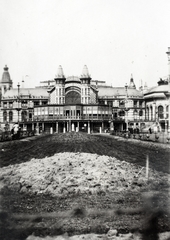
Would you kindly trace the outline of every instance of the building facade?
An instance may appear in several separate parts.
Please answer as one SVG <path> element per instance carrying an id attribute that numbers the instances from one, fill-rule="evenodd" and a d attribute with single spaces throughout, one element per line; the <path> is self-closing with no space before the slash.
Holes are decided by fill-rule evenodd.
<path id="1" fill-rule="evenodd" d="M 141 88 L 137 90 L 132 75 L 128 84 L 123 87 L 116 87 L 108 86 L 104 81 L 92 80 L 86 64 L 83 69 L 82 73 L 79 77 L 73 76 L 65 77 L 62 67 L 60 65 L 53 80 L 41 82 L 41 86 L 33 88 L 27 88 L 21 87 L 18 83 L 17 88 L 13 88 L 9 72 L 6 65 L 0 82 L 1 94 L 0 127 L 3 129 L 7 127 L 11 129 L 14 124 L 18 123 L 23 129 L 50 132 L 85 131 L 89 133 L 107 131 L 108 129 L 118 131 L 125 131 L 138 128 L 141 132 L 144 129 L 155 126 L 159 126 L 159 130 L 166 131 L 170 128 L 170 81 L 161 79 L 158 83 L 158 86 L 147 89 Z"/>
<path id="2" fill-rule="evenodd" d="M 156 86 L 151 88 L 146 92 L 144 94 L 146 117 L 146 123 L 148 123 L 148 125 L 153 131 L 156 126 L 158 129 L 158 130 L 167 132 L 169 130 L 170 126 L 169 120 L 170 92 L 170 85 L 167 78 L 167 80 L 162 80 L 161 78 L 159 82 L 158 80 L 158 86 Z"/>

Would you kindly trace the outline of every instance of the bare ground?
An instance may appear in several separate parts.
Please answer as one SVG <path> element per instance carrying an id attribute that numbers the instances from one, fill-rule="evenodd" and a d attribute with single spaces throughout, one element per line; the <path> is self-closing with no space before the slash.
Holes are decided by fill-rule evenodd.
<path id="1" fill-rule="evenodd" d="M 53 235 L 58 235 L 66 232 L 70 235 L 95 232 L 96 233 L 105 233 L 111 228 L 117 229 L 120 232 L 125 232 L 134 231 L 135 228 L 142 233 L 146 230 L 148 222 L 148 217 L 147 210 L 136 214 L 131 214 L 127 211 L 121 211 L 117 214 L 109 215 L 104 217 L 100 216 L 84 217 L 80 215 L 69 218 L 44 218 L 34 223 L 21 220 L 15 220 L 12 216 L 19 213 L 30 214 L 50 213 L 62 211 L 66 213 L 70 210 L 76 208 L 84 209 L 84 208 L 96 210 L 96 213 L 103 209 L 108 210 L 136 209 L 143 208 L 144 204 L 143 195 L 139 186 L 139 191 L 133 192 L 117 192 L 113 193 L 89 194 L 64 195 L 59 197 L 52 197 L 51 195 L 35 194 L 24 194 L 16 191 L 12 191 L 7 188 L 3 189 L 1 193 L 1 226 L 0 239 L 26 239 L 27 236 L 33 233 L 40 236 Z M 130 162 L 142 167 L 146 165 L 146 157 L 148 154 L 150 161 L 150 168 L 159 171 L 162 176 L 166 173 L 170 173 L 170 148 L 164 145 L 125 139 L 116 138 L 111 136 L 95 135 L 88 135 L 85 133 L 70 133 L 62 134 L 38 136 L 18 141 L 0 143 L 0 167 L 6 166 L 29 161 L 33 158 L 42 158 L 52 156 L 56 153 L 63 152 L 81 152 L 96 153 L 100 155 L 106 155 L 114 157 L 122 161 Z M 158 232 L 170 231 L 170 221 L 168 212 L 169 190 L 166 185 L 159 183 L 154 185 L 150 192 L 156 193 L 159 207 L 162 211 L 159 217 L 158 224 Z"/>

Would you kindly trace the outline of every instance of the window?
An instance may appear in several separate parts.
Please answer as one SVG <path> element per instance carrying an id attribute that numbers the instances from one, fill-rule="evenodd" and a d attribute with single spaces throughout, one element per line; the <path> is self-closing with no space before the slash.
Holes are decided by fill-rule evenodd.
<path id="1" fill-rule="evenodd" d="M 169 113 L 168 115 L 169 110 L 169 106 L 166 106 L 166 118 L 168 118 L 168 117 Z"/>
<path id="2" fill-rule="evenodd" d="M 39 101 L 34 101 L 34 106 L 39 106 L 39 104 L 40 106 Z"/>
<path id="3" fill-rule="evenodd" d="M 134 103 L 134 107 L 137 107 L 137 101 L 135 99 Z"/>
<path id="4" fill-rule="evenodd" d="M 143 116 L 143 111 L 141 109 L 139 112 L 139 116 Z"/>
<path id="5" fill-rule="evenodd" d="M 27 107 L 27 101 L 22 101 L 22 105 L 23 109 L 25 107 Z"/>
<path id="6" fill-rule="evenodd" d="M 147 107 L 146 110 L 146 119 L 149 120 L 149 107 Z"/>
<path id="7" fill-rule="evenodd" d="M 143 102 L 141 101 L 139 101 L 139 107 L 141 108 L 143 104 Z"/>
<path id="8" fill-rule="evenodd" d="M 26 121 L 27 119 L 27 111 L 22 111 L 21 114 L 21 121 Z"/>
<path id="9" fill-rule="evenodd" d="M 122 99 L 119 103 L 119 107 L 125 107 L 125 101 L 123 100 Z"/>
<path id="10" fill-rule="evenodd" d="M 3 121 L 6 122 L 7 120 L 7 112 L 5 110 L 3 113 Z"/>
<path id="11" fill-rule="evenodd" d="M 120 118 L 121 117 L 125 116 L 125 111 L 120 111 L 119 114 Z"/>
<path id="12" fill-rule="evenodd" d="M 153 120 L 153 109 L 151 105 L 150 110 L 151 120 Z"/>
<path id="13" fill-rule="evenodd" d="M 13 120 L 13 112 L 11 110 L 9 113 L 9 122 L 12 122 Z"/>
<path id="14" fill-rule="evenodd" d="M 9 108 L 13 108 L 13 102 L 9 102 Z"/>
<path id="15" fill-rule="evenodd" d="M 164 118 L 163 111 L 163 106 L 159 106 L 158 109 L 158 118 L 163 119 Z"/>
<path id="16" fill-rule="evenodd" d="M 3 104 L 3 108 L 7 108 L 7 102 L 4 102 Z"/>
<path id="17" fill-rule="evenodd" d="M 133 114 L 134 114 L 134 120 L 138 119 L 137 118 L 137 110 L 135 110 Z"/>

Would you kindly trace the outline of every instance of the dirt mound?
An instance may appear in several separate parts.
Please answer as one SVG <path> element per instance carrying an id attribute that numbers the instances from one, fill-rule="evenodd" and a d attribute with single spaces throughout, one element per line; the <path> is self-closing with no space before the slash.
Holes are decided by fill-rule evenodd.
<path id="1" fill-rule="evenodd" d="M 134 164 L 123 161 L 120 161 L 115 158 L 107 156 L 101 156 L 96 154 L 84 153 L 58 153 L 53 156 L 42 159 L 32 159 L 31 161 L 6 167 L 0 168 L 1 180 L 1 187 L 5 186 L 16 191 L 25 192 L 25 193 L 30 192 L 47 194 L 51 194 L 56 196 L 63 195 L 81 193 L 87 192 L 91 194 L 96 193 L 102 193 L 120 191 L 130 191 L 149 190 L 151 186 L 157 186 L 159 185 L 168 187 L 168 174 L 161 175 L 160 173 L 152 170 L 149 171 L 149 182 L 146 178 L 146 170 L 144 167 L 140 167 Z"/>
<path id="2" fill-rule="evenodd" d="M 95 234 L 85 234 L 72 236 L 70 237 L 66 234 L 55 237 L 50 237 L 48 236 L 44 238 L 38 237 L 33 236 L 33 235 L 28 237 L 26 240 L 129 240 L 133 239 L 138 240 L 142 240 L 142 238 L 141 234 L 137 233 L 131 234 L 133 233 L 123 234 L 117 234 L 117 231 L 115 230 L 109 230 L 107 234 L 101 234 L 103 235 Z M 170 232 L 166 232 L 164 233 L 160 233 L 159 235 L 159 239 L 162 240 L 169 240 L 170 238 Z"/>

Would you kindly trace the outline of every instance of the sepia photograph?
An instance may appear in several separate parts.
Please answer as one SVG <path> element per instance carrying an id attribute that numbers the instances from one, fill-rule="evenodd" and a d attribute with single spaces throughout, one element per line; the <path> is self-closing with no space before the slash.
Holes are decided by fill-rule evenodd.
<path id="1" fill-rule="evenodd" d="M 166 240 L 170 240 L 170 28 L 170 0 L 0 0 L 0 240 Z"/>

